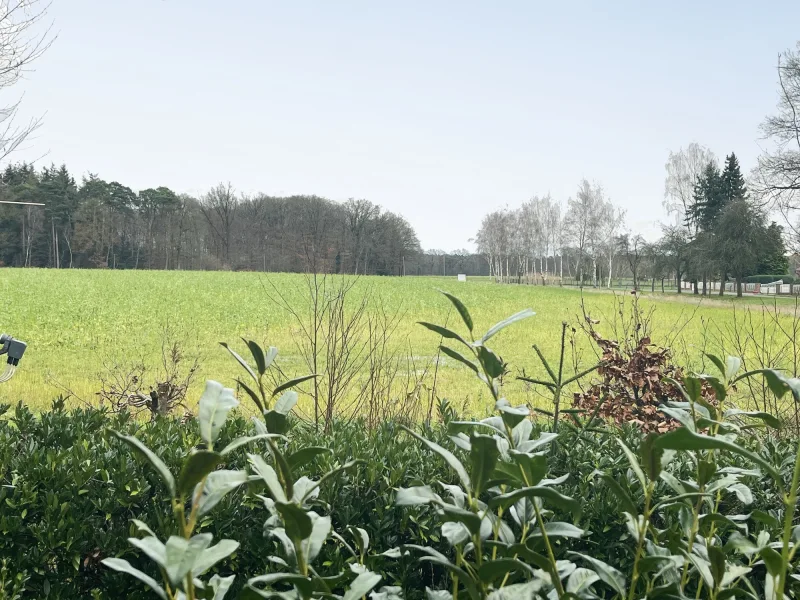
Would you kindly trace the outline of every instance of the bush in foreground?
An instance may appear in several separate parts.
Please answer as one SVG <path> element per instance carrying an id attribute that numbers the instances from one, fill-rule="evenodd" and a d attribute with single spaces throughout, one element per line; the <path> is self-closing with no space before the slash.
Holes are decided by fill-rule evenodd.
<path id="1" fill-rule="evenodd" d="M 768 414 L 741 412 L 730 405 L 729 392 L 741 377 L 737 359 L 714 360 L 718 375 L 686 376 L 677 385 L 684 399 L 661 408 L 683 426 L 665 434 L 643 437 L 632 428 L 593 430 L 564 423 L 557 436 L 530 419 L 527 409 L 506 402 L 499 381 L 507 366 L 485 344 L 520 314 L 476 339 L 467 308 L 451 297 L 467 328 L 466 336 L 439 327 L 441 335 L 461 346 L 449 350 L 485 382 L 496 401 L 497 416 L 479 422 L 465 421 L 442 409 L 443 424 L 404 432 L 392 423 L 368 433 L 356 423 L 337 423 L 323 439 L 302 422 L 290 427 L 291 391 L 268 395 L 258 390 L 264 418 L 252 424 L 237 416 L 226 418 L 235 401 L 220 385 L 209 384 L 197 420 L 185 425 L 163 417 L 144 425 L 122 415 L 109 418 L 97 411 L 53 411 L 36 417 L 20 406 L 1 424 L 0 558 L 5 561 L 0 598 L 26 579 L 21 597 L 107 598 L 337 597 L 354 598 L 473 598 L 592 597 L 665 598 L 794 597 L 797 529 L 794 516 L 800 467 L 794 442 L 751 432 L 754 425 L 777 425 Z M 775 394 L 795 393 L 797 383 L 770 371 L 763 373 Z M 137 576 L 139 583 L 106 569 L 102 563 Z M 119 445 L 121 438 L 146 460 L 136 459 Z M 700 393 L 709 386 L 715 391 L 713 404 Z"/>

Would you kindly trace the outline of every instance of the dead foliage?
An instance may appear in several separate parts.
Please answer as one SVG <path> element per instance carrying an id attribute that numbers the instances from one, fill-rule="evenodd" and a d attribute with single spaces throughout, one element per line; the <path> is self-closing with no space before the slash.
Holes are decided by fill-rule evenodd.
<path id="1" fill-rule="evenodd" d="M 681 369 L 671 363 L 670 350 L 653 344 L 649 336 L 641 337 L 635 345 L 630 345 L 627 351 L 616 341 L 606 339 L 590 328 L 589 333 L 601 351 L 603 361 L 597 372 L 602 379 L 581 392 L 575 393 L 573 403 L 574 407 L 607 421 L 611 421 L 619 425 L 628 424 L 636 426 L 646 433 L 654 432 L 661 433 L 680 427 L 679 423 L 658 409 L 659 405 L 669 402 L 684 402 L 683 396 L 671 380 L 680 380 L 682 376 Z M 702 393 L 706 401 L 713 402 L 713 390 L 704 386 Z"/>

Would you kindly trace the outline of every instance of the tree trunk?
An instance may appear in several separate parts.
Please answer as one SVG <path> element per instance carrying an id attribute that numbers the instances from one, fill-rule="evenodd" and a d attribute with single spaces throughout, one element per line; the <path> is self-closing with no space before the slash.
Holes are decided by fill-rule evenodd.
<path id="1" fill-rule="evenodd" d="M 651 288 L 651 293 L 654 293 L 655 289 L 655 276 L 652 277 Z M 663 278 L 662 280 L 662 285 L 663 283 Z"/>
<path id="2" fill-rule="evenodd" d="M 723 296 L 724 295 L 725 287 L 725 276 L 721 277 L 720 285 L 719 296 Z"/>
<path id="3" fill-rule="evenodd" d="M 662 276 L 661 281 L 661 290 L 662 294 L 665 293 L 664 286 L 664 279 Z"/>
<path id="4" fill-rule="evenodd" d="M 742 278 L 738 276 L 736 278 L 736 283 L 737 297 L 742 297 Z"/>
<path id="5" fill-rule="evenodd" d="M 702 283 L 702 295 L 705 296 L 707 295 L 707 277 L 705 273 L 703 274 Z"/>

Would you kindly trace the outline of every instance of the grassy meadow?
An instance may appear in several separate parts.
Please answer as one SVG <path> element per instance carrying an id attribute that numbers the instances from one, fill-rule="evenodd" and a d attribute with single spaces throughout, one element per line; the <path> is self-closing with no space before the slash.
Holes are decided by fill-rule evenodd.
<path id="1" fill-rule="evenodd" d="M 0 330 L 26 341 L 30 345 L 14 379 L 0 386 L 0 402 L 22 401 L 35 409 L 45 409 L 58 394 L 71 394 L 69 404 L 96 403 L 100 375 L 109 368 L 123 369 L 139 360 L 158 366 L 166 327 L 189 357 L 197 355 L 201 365 L 188 397 L 194 404 L 205 379 L 214 378 L 232 387 L 242 370 L 217 342 L 227 341 L 246 356 L 241 336 L 280 348 L 278 362 L 289 376 L 309 373 L 297 351 L 298 328 L 285 309 L 270 299 L 275 286 L 298 312 L 308 311 L 308 296 L 303 275 L 214 272 L 196 272 L 0 269 L 0 293 L 5 300 Z M 528 374 L 545 374 L 531 347 L 535 342 L 550 359 L 556 360 L 562 321 L 578 324 L 582 297 L 580 290 L 554 287 L 499 285 L 479 280 L 460 283 L 454 278 L 394 278 L 362 277 L 355 283 L 354 294 L 370 291 L 374 300 L 390 312 L 400 311 L 402 318 L 391 340 L 405 356 L 412 356 L 417 373 L 429 368 L 424 381 L 431 387 L 439 337 L 415 323 L 420 320 L 456 326 L 458 317 L 437 288 L 449 291 L 461 298 L 471 311 L 477 331 L 484 331 L 499 320 L 528 307 L 538 314 L 505 330 L 489 344 L 511 365 L 513 376 L 524 368 Z M 641 309 L 650 315 L 653 341 L 671 344 L 680 363 L 702 369 L 702 351 L 732 352 L 720 333 L 730 329 L 735 319 L 755 323 L 780 366 L 791 367 L 790 353 L 774 331 L 777 326 L 752 299 L 741 303 L 730 297 L 706 299 L 673 295 L 640 298 Z M 436 393 L 479 417 L 492 408 L 483 388 L 462 365 L 443 358 L 436 376 Z M 612 338 L 620 298 L 631 304 L 630 294 L 584 291 L 583 300 L 587 311 L 599 321 L 598 330 Z M 546 407 L 545 398 L 509 377 L 505 392 L 517 403 L 524 401 Z M 575 355 L 579 364 L 586 367 L 594 361 L 594 351 L 583 332 L 577 331 Z M 793 303 L 780 303 L 778 320 L 783 328 L 791 327 Z M 567 369 L 572 370 L 571 353 Z"/>

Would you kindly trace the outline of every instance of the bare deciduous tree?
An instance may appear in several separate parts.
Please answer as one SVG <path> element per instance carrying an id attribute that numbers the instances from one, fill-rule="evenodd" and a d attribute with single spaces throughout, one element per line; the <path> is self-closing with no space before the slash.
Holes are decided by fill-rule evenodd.
<path id="1" fill-rule="evenodd" d="M 710 162 L 717 162 L 716 156 L 707 148 L 693 142 L 686 147 L 670 153 L 665 167 L 666 171 L 664 198 L 663 204 L 668 213 L 675 216 L 675 225 L 685 224 L 690 228 L 692 235 L 696 234 L 697 225 L 686 222 L 686 216 L 690 214 L 695 201 L 695 186 L 702 172 Z"/>
<path id="2" fill-rule="evenodd" d="M 224 260 L 227 264 L 230 260 L 231 232 L 239 203 L 239 199 L 236 195 L 230 183 L 226 184 L 220 183 L 209 191 L 201 200 L 200 208 L 209 226 L 222 247 Z"/>
<path id="3" fill-rule="evenodd" d="M 800 42 L 794 50 L 788 50 L 778 57 L 777 69 L 779 88 L 779 98 L 776 115 L 768 116 L 761 126 L 765 139 L 772 142 L 772 147 L 767 149 L 759 158 L 757 166 L 751 175 L 750 186 L 752 196 L 762 204 L 780 211 L 796 238 L 800 232 L 795 216 L 800 208 Z"/>
<path id="4" fill-rule="evenodd" d="M 49 4 L 38 0 L 0 0 L 0 90 L 13 87 L 30 70 L 31 66 L 49 47 L 53 40 L 50 27 L 41 28 L 46 17 Z M 40 126 L 42 118 L 33 118 L 26 122 L 20 124 L 17 119 L 20 100 L 12 104 L 0 109 L 0 160 L 5 158 L 20 146 L 30 134 Z"/>
<path id="5" fill-rule="evenodd" d="M 568 238 L 577 250 L 575 270 L 581 286 L 583 285 L 583 280 L 585 259 L 591 258 L 593 266 L 593 285 L 597 283 L 597 271 L 596 264 L 598 247 L 602 241 L 601 228 L 606 207 L 603 190 L 598 184 L 592 185 L 585 178 L 580 184 L 575 199 L 569 198 L 564 224 Z"/>

